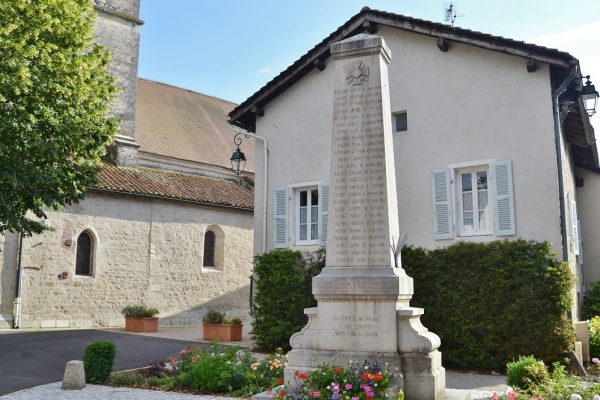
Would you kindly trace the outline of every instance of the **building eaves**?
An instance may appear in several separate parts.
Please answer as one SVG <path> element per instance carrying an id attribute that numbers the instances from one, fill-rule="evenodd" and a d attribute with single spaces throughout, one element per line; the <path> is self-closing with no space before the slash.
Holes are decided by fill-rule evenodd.
<path id="1" fill-rule="evenodd" d="M 121 168 L 105 162 L 98 176 L 100 182 L 89 190 L 105 191 L 116 193 L 146 196 L 166 200 L 175 200 L 214 206 L 249 210 L 253 210 L 253 192 L 235 182 L 227 180 L 142 167 L 133 169 L 127 168 Z"/>
<path id="2" fill-rule="evenodd" d="M 536 61 L 548 63 L 558 68 L 566 77 L 569 69 L 569 61 L 575 58 L 568 53 L 545 47 L 465 29 L 382 11 L 372 10 L 366 7 L 356 15 L 301 57 L 295 62 L 229 113 L 229 122 L 251 132 L 255 131 L 256 122 L 254 110 L 262 107 L 278 96 L 312 70 L 317 64 L 330 56 L 330 45 L 345 38 L 361 33 L 374 27 L 378 24 L 388 26 L 453 42 L 457 42 L 525 58 Z"/>

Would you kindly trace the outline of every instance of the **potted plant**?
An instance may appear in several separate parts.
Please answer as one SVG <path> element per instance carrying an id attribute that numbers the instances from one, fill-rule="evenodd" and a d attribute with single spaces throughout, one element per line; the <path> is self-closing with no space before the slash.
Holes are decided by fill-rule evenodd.
<path id="1" fill-rule="evenodd" d="M 158 332 L 158 317 L 154 317 L 160 312 L 154 308 L 147 308 L 142 305 L 137 305 L 135 306 L 127 306 L 121 311 L 125 318 L 125 327 L 126 331 L 137 332 Z"/>
<path id="2" fill-rule="evenodd" d="M 233 341 L 242 341 L 242 330 L 243 326 L 242 321 L 238 318 L 227 318 L 224 313 L 214 310 L 210 310 L 203 316 L 203 340 L 210 340 Z"/>

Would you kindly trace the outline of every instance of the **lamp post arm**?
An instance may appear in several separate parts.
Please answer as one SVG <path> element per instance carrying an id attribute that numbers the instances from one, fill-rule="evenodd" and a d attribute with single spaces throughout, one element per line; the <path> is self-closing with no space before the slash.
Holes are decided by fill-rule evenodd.
<path id="1" fill-rule="evenodd" d="M 262 219 L 262 252 L 265 253 L 266 251 L 267 237 L 267 200 L 268 168 L 268 144 L 267 139 L 263 137 L 247 131 L 236 126 L 231 125 L 232 130 L 237 133 L 263 141 L 264 163 L 264 169 L 263 176 L 264 180 L 263 185 L 263 199 L 262 212 L 263 210 Z"/>

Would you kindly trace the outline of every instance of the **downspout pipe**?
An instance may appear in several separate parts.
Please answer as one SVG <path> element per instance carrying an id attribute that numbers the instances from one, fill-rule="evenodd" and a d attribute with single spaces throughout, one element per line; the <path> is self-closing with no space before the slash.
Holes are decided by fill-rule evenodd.
<path id="1" fill-rule="evenodd" d="M 23 270 L 22 263 L 23 241 L 23 234 L 19 231 L 19 251 L 17 269 L 17 290 L 14 307 L 15 307 L 13 324 L 13 328 L 17 330 L 20 326 L 22 293 L 22 288 Z"/>
<path id="2" fill-rule="evenodd" d="M 263 203 L 262 208 L 263 212 L 262 217 L 262 253 L 266 253 L 267 241 L 267 200 L 268 168 L 268 144 L 267 139 L 263 137 L 247 131 L 231 124 L 231 128 L 237 133 L 263 141 L 264 161 L 264 170 L 263 174 L 264 178 L 263 191 Z"/>
<path id="3" fill-rule="evenodd" d="M 563 179 L 562 146 L 560 120 L 560 111 L 558 98 L 566 89 L 571 82 L 577 77 L 579 68 L 578 69 L 579 63 L 575 58 L 569 61 L 571 70 L 569 74 L 557 89 L 553 93 L 552 98 L 554 118 L 555 144 L 557 156 L 558 183 L 559 187 L 560 222 L 561 226 L 562 246 L 562 255 L 564 263 L 568 261 L 568 246 L 566 220 L 565 197 L 565 192 Z"/>

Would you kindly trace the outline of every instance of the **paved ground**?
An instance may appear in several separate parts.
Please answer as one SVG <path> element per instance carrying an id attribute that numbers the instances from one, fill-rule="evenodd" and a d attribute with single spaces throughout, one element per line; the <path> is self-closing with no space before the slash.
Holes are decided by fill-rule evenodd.
<path id="1" fill-rule="evenodd" d="M 230 398 L 122 388 L 114 388 L 96 385 L 87 385 L 84 389 L 75 391 L 65 391 L 60 388 L 66 362 L 73 359 L 81 359 L 85 346 L 94 340 L 111 340 L 117 345 L 117 354 L 114 370 L 124 370 L 146 365 L 151 361 L 175 354 L 193 342 L 199 345 L 206 344 L 201 339 L 201 327 L 160 327 L 158 333 L 130 334 L 121 329 L 101 330 L 75 330 L 29 331 L 0 330 L 0 400 L 47 400 L 62 399 L 93 400 L 101 399 L 162 400 L 230 400 Z M 451 371 L 446 370 L 446 388 L 467 390 L 473 400 L 489 399 L 493 392 L 503 393 L 506 389 L 506 376 L 484 375 Z M 234 344 L 247 349 L 253 347 L 246 332 L 243 341 Z"/>
<path id="2" fill-rule="evenodd" d="M 125 370 L 147 365 L 152 361 L 171 355 L 176 355 L 192 342 L 184 338 L 180 339 L 133 335 L 123 332 L 89 329 L 84 330 L 24 331 L 20 330 L 0 331 L 0 395 L 11 393 L 19 390 L 62 380 L 66 364 L 69 360 L 81 360 L 86 346 L 93 341 L 100 340 L 113 341 L 117 349 L 114 370 Z"/>

